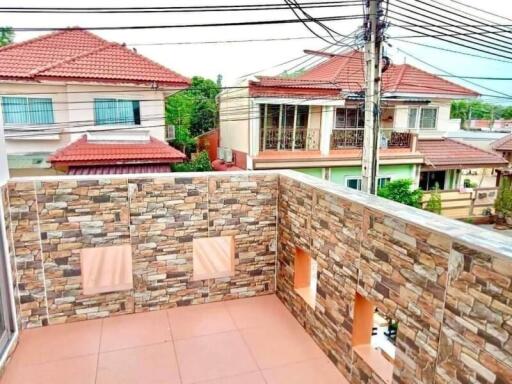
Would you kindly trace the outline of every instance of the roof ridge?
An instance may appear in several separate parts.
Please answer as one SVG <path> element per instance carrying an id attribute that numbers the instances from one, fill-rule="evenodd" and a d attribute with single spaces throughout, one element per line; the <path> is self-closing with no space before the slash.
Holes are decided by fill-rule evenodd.
<path id="1" fill-rule="evenodd" d="M 351 51 L 350 54 L 344 56 L 343 59 L 344 59 L 343 63 L 335 73 L 333 79 L 334 83 L 336 83 L 336 80 L 343 69 L 345 69 L 345 68 L 349 61 L 353 58 L 355 53 L 359 54 L 361 52 L 355 49 Z M 364 66 L 363 69 L 364 71 Z"/>
<path id="2" fill-rule="evenodd" d="M 50 33 L 34 37 L 34 38 L 29 39 L 15 43 L 11 43 L 6 45 L 2 47 L 0 47 L 0 53 L 10 49 L 15 48 L 29 44 L 49 38 L 56 36 L 69 31 L 79 29 L 77 28 L 68 28 L 66 29 L 58 30 Z"/>
<path id="3" fill-rule="evenodd" d="M 128 48 L 126 45 L 113 42 L 112 44 L 115 46 L 118 46 L 128 52 L 135 55 L 143 60 L 159 67 L 165 70 L 170 72 L 174 75 L 179 78 L 184 79 L 185 82 L 191 82 L 191 79 L 176 72 L 153 60 L 139 53 L 138 52 Z"/>
<path id="4" fill-rule="evenodd" d="M 400 83 L 403 78 L 404 75 L 407 68 L 407 64 L 402 64 L 398 75 L 393 86 L 393 91 L 396 92 Z"/>
<path id="5" fill-rule="evenodd" d="M 442 77 L 435 74 L 429 72 L 420 68 L 407 63 L 403 64 L 423 73 L 436 78 L 452 86 L 455 86 L 463 89 L 469 92 L 479 96 L 480 94 L 474 90 L 458 84 L 445 79 Z"/>
<path id="6" fill-rule="evenodd" d="M 479 150 L 485 152 L 489 154 L 500 158 L 504 160 L 504 158 L 498 154 L 494 152 L 484 149 L 474 146 L 465 142 L 450 138 L 445 137 L 444 139 L 450 141 L 458 143 L 470 148 Z"/>
<path id="7" fill-rule="evenodd" d="M 68 57 L 64 59 L 50 64 L 46 66 L 41 68 L 37 68 L 29 73 L 32 75 L 40 74 L 46 71 L 54 68 L 58 66 L 89 55 L 96 52 L 104 49 L 115 43 L 109 43 L 106 39 L 103 45 L 96 47 L 84 52 L 79 53 L 73 56 Z"/>
<path id="8" fill-rule="evenodd" d="M 510 133 L 501 138 L 496 140 L 491 143 L 491 147 L 494 149 L 495 149 L 500 146 L 507 143 L 512 140 L 512 133 Z"/>

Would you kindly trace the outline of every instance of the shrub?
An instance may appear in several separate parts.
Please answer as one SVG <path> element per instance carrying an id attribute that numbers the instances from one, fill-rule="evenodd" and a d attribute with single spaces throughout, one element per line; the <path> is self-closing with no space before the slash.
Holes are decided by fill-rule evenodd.
<path id="1" fill-rule="evenodd" d="M 497 196 L 495 202 L 495 209 L 496 213 L 505 216 L 512 215 L 512 197 L 511 180 L 507 177 L 503 177 L 501 180 L 500 185 Z"/>
<path id="2" fill-rule="evenodd" d="M 439 191 L 439 187 L 438 183 L 436 183 L 435 188 L 431 193 L 430 199 L 429 199 L 425 208 L 425 210 L 438 214 L 441 214 L 442 210 L 442 202 L 441 195 Z"/>
<path id="3" fill-rule="evenodd" d="M 382 187 L 378 191 L 378 196 L 386 198 L 400 203 L 418 208 L 421 208 L 421 202 L 423 194 L 421 190 L 412 188 L 413 181 L 409 179 L 398 179 L 389 182 Z"/>
<path id="4" fill-rule="evenodd" d="M 212 169 L 210 160 L 206 151 L 202 151 L 196 156 L 194 160 L 187 162 L 174 164 L 171 169 L 175 172 L 204 172 L 211 171 Z"/>

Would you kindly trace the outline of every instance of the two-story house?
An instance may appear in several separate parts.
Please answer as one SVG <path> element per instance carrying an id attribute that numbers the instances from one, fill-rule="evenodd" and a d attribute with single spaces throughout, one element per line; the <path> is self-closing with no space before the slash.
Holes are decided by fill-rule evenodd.
<path id="1" fill-rule="evenodd" d="M 0 48 L 0 123 L 3 128 L 11 176 L 36 174 L 55 173 L 48 160 L 50 155 L 60 150 L 56 159 L 68 161 L 66 167 L 88 165 L 97 167 L 115 164 L 133 164 L 142 165 L 166 163 L 166 172 L 172 160 L 182 161 L 184 155 L 165 143 L 166 135 L 164 111 L 165 97 L 189 86 L 188 79 L 120 44 L 109 42 L 81 28 L 70 28 Z M 62 158 L 62 149 L 68 145 L 68 157 Z M 104 168 L 97 168 L 102 172 L 109 172 Z M 137 158 L 137 153 L 145 153 Z"/>
<path id="2" fill-rule="evenodd" d="M 260 77 L 237 88 L 224 91 L 220 97 L 220 154 L 225 154 L 237 164 L 247 164 L 247 169 L 291 168 L 354 188 L 361 187 L 361 162 L 364 126 L 364 60 L 362 52 L 356 51 L 340 54 L 306 51 L 306 53 L 323 56 L 324 60 L 319 64 L 294 76 L 284 77 Z M 380 151 L 379 185 L 396 178 L 409 178 L 428 190 L 438 180 L 446 190 L 456 185 L 458 169 L 467 165 L 493 165 L 501 161 L 487 152 L 477 149 L 466 151 L 447 167 L 444 163 L 441 171 L 445 176 L 441 181 L 432 152 L 422 153 L 422 148 L 432 148 L 428 144 L 432 140 L 451 156 L 460 149 L 460 143 L 443 137 L 446 132 L 460 129 L 460 120 L 450 120 L 450 104 L 453 99 L 478 97 L 478 93 L 407 64 L 398 65 L 390 64 L 383 74 Z M 475 162 L 475 156 L 484 158 L 481 164 Z M 433 181 L 432 185 L 422 180 Z"/>

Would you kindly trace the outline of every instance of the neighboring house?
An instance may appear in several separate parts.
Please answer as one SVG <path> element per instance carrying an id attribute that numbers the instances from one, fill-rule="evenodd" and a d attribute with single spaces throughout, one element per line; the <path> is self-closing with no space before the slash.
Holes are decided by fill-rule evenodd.
<path id="1" fill-rule="evenodd" d="M 237 166 L 245 162 L 249 169 L 291 168 L 354 188 L 361 188 L 361 161 L 364 125 L 364 84 L 363 53 L 358 51 L 341 54 L 333 54 L 305 51 L 312 54 L 324 56 L 325 60 L 312 68 L 293 77 L 260 77 L 255 81 L 248 81 L 249 86 L 223 92 L 220 96 L 220 152 L 226 154 Z M 424 156 L 418 149 L 418 142 L 430 138 L 440 138 L 448 132 L 460 130 L 460 119 L 450 119 L 451 100 L 477 97 L 478 93 L 407 64 L 397 65 L 391 64 L 383 76 L 382 96 L 381 140 L 379 178 L 380 185 L 391 179 L 410 178 L 419 183 L 422 167 L 426 166 L 429 172 L 431 165 L 424 163 Z M 454 145 L 451 140 L 444 148 L 450 151 Z"/>
<path id="2" fill-rule="evenodd" d="M 81 140 L 84 133 L 105 130 L 113 134 L 125 131 L 144 131 L 157 140 L 165 140 L 165 130 L 164 107 L 165 97 L 189 86 L 190 80 L 158 64 L 120 44 L 109 42 L 83 29 L 71 28 L 0 48 L 0 83 L 1 105 L 0 122 L 4 129 L 11 176 L 50 173 L 56 172 L 50 167 L 47 156 L 58 150 L 76 141 Z"/>
<path id="3" fill-rule="evenodd" d="M 184 161 L 186 157 L 183 153 L 143 131 L 132 131 L 123 133 L 99 132 L 89 133 L 65 147 L 56 151 L 48 160 L 56 170 L 74 175 L 97 174 L 157 173 L 170 172 L 170 164 Z"/>
<path id="4" fill-rule="evenodd" d="M 491 148 L 498 153 L 504 157 L 508 162 L 511 167 L 512 165 L 512 134 L 509 134 L 491 143 Z"/>
<path id="5" fill-rule="evenodd" d="M 481 119 L 479 120 L 475 119 L 467 121 L 468 129 L 476 130 L 480 130 L 500 132 L 512 132 L 512 120 L 499 119 L 495 120 L 489 120 Z"/>

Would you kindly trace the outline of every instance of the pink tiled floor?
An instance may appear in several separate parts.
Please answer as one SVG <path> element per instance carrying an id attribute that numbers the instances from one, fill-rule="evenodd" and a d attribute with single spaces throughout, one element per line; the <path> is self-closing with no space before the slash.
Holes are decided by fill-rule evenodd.
<path id="1" fill-rule="evenodd" d="M 261 297 L 186 307 L 48 327 L 24 331 L 19 344 L 0 384 L 95 384 L 193 384 L 304 384 L 308 383 L 349 384 L 274 295 Z"/>

